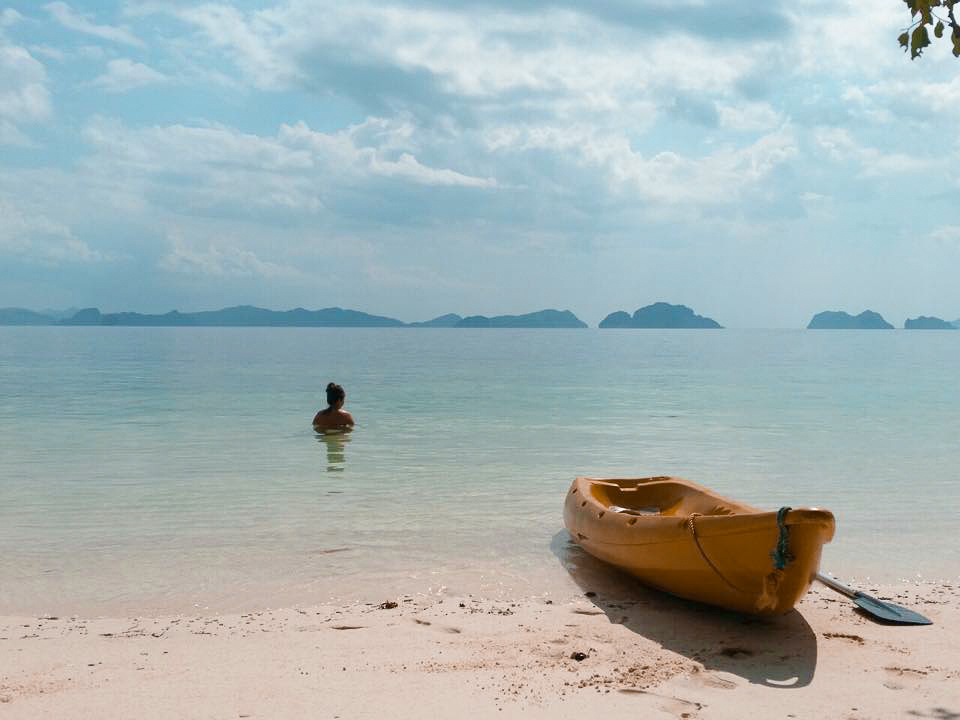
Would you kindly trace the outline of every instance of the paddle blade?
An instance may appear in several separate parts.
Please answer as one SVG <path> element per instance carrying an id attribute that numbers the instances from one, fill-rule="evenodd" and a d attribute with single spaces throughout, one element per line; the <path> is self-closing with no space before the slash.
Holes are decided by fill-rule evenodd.
<path id="1" fill-rule="evenodd" d="M 874 617 L 888 623 L 910 625 L 929 625 L 933 622 L 919 613 L 892 603 L 885 602 L 861 592 L 857 592 L 853 598 L 856 605 Z"/>

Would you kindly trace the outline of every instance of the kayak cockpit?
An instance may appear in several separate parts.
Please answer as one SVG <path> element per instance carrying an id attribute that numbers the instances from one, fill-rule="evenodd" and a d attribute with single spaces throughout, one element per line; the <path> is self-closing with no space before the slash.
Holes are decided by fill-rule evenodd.
<path id="1" fill-rule="evenodd" d="M 658 515 L 668 517 L 686 517 L 692 514 L 712 516 L 720 516 L 756 512 L 753 508 L 733 502 L 715 495 L 704 493 L 686 483 L 667 477 L 655 477 L 635 480 L 592 480 L 587 489 L 593 501 L 612 512 L 644 516 Z"/>

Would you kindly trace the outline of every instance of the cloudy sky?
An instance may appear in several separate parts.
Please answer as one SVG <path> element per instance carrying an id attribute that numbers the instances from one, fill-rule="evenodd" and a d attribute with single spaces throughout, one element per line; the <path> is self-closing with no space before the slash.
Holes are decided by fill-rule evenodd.
<path id="1" fill-rule="evenodd" d="M 570 308 L 592 326 L 613 310 L 631 310 L 658 300 L 685 304 L 731 327 L 796 327 L 822 309 L 877 310 L 895 323 L 922 314 L 960 318 L 960 66 L 943 42 L 912 63 L 895 43 L 909 19 L 901 0 L 765 0 L 489 0 L 485 2 L 296 0 L 212 2 L 0 2 L 0 305 L 41 309 L 96 305 L 104 311 L 200 310 L 247 303 L 276 309 L 344 306 L 412 321 L 452 312 L 490 315 Z"/>

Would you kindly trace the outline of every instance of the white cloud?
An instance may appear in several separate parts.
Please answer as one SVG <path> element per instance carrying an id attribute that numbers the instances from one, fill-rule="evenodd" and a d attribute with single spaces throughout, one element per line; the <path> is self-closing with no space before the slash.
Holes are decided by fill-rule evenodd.
<path id="1" fill-rule="evenodd" d="M 32 56 L 25 48 L 5 43 L 0 35 L 0 144 L 26 145 L 30 142 L 22 130 L 23 125 L 44 121 L 49 118 L 51 111 L 51 103 L 44 66 Z"/>
<path id="2" fill-rule="evenodd" d="M 671 95 L 679 90 L 715 94 L 729 93 L 742 74 L 764 67 L 752 49 L 735 44 L 716 44 L 684 33 L 680 22 L 679 31 L 641 39 L 619 26 L 601 21 L 588 12 L 545 8 L 535 13 L 496 11 L 489 7 L 446 9 L 435 6 L 417 7 L 366 2 L 345 4 L 312 0 L 291 0 L 273 7 L 246 12 L 226 5 L 173 6 L 151 5 L 148 9 L 172 14 L 201 33 L 205 46 L 211 44 L 230 56 L 249 84 L 261 89 L 325 87 L 368 103 L 387 102 L 406 93 L 408 101 L 430 103 L 437 114 L 449 111 L 442 103 L 469 103 L 474 112 L 500 112 L 525 106 L 563 118 L 571 113 L 620 118 L 654 96 Z"/>
<path id="3" fill-rule="evenodd" d="M 835 218 L 836 205 L 833 197 L 819 193 L 807 191 L 800 194 L 799 199 L 807 216 L 812 218 L 829 221 Z"/>
<path id="4" fill-rule="evenodd" d="M 279 139 L 292 147 L 309 148 L 321 164 L 334 168 L 351 169 L 356 173 L 385 177 L 394 177 L 425 185 L 441 185 L 477 188 L 492 188 L 497 186 L 495 179 L 471 176 L 451 169 L 429 167 L 421 163 L 408 150 L 413 147 L 411 140 L 413 129 L 407 122 L 392 123 L 381 119 L 373 118 L 340 132 L 329 134 L 312 131 L 305 123 L 281 127 Z"/>
<path id="5" fill-rule="evenodd" d="M 930 233 L 930 238 L 936 243 L 943 246 L 954 249 L 960 249 L 960 225 L 945 225 L 937 228 Z"/>
<path id="6" fill-rule="evenodd" d="M 260 136 L 217 125 L 202 127 L 179 125 L 149 127 L 140 129 L 130 128 L 117 121 L 98 118 L 89 123 L 85 131 L 86 139 L 107 157 L 127 166 L 138 167 L 145 171 L 162 170 L 179 167 L 186 173 L 198 168 L 218 166 L 239 170 L 246 169 L 268 172 L 273 171 L 301 170 L 311 167 L 312 161 L 308 152 L 288 148 L 274 138 Z"/>
<path id="7" fill-rule="evenodd" d="M 742 148 L 725 147 L 702 156 L 682 155 L 673 151 L 664 151 L 648 156 L 633 150 L 627 137 L 616 133 L 602 133 L 588 127 L 566 128 L 502 128 L 486 134 L 490 149 L 501 153 L 534 150 L 550 150 L 558 155 L 579 157 L 582 166 L 601 169 L 606 176 L 605 185 L 611 190 L 655 204 L 686 206 L 686 210 L 691 210 L 690 204 L 706 206 L 726 204 L 737 200 L 743 191 L 762 182 L 775 167 L 791 159 L 797 152 L 796 141 L 791 130 L 785 127 L 773 132 Z"/>
<path id="8" fill-rule="evenodd" d="M 494 188 L 497 184 L 493 178 L 485 178 L 473 177 L 449 169 L 428 167 L 422 164 L 414 157 L 408 153 L 403 153 L 395 160 L 383 160 L 378 158 L 375 151 L 365 153 L 361 150 L 358 155 L 366 155 L 370 160 L 368 167 L 375 174 L 391 177 L 405 178 L 425 185 L 450 186 L 459 186 L 477 188 Z"/>
<path id="9" fill-rule="evenodd" d="M 261 260 L 254 252 L 223 242 L 218 243 L 207 242 L 205 247 L 198 247 L 185 242 L 183 238 L 175 235 L 171 240 L 172 249 L 159 260 L 158 267 L 163 270 L 176 273 L 216 277 L 240 277 L 287 278 L 298 277 L 302 274 L 297 269 Z"/>
<path id="10" fill-rule="evenodd" d="M 5 117 L 14 121 L 33 121 L 46 119 L 50 112 L 50 96 L 46 86 L 46 75 L 43 65 L 33 58 L 26 49 L 12 45 L 0 44 L 0 117 Z"/>
<path id="11" fill-rule="evenodd" d="M 845 87 L 842 93 L 843 107 L 850 112 L 852 117 L 857 118 L 857 122 L 862 125 L 892 124 L 897 122 L 897 116 L 890 111 L 889 107 L 884 107 L 884 103 L 877 101 L 876 93 L 871 89 L 869 93 L 864 87 L 854 85 Z"/>
<path id="12" fill-rule="evenodd" d="M 902 65 L 905 59 L 895 39 L 909 22 L 909 12 L 902 3 L 886 2 L 872 4 L 868 12 L 864 12 L 864 6 L 855 0 L 837 0 L 827 3 L 820 0 L 799 0 L 791 4 L 790 9 L 796 33 L 789 49 L 796 72 L 816 77 L 818 81 L 840 77 L 862 78 L 883 76 L 893 66 Z"/>
<path id="13" fill-rule="evenodd" d="M 273 36 L 285 30 L 270 21 L 268 11 L 257 12 L 249 20 L 241 11 L 226 5 L 205 4 L 195 7 L 163 8 L 177 15 L 180 19 L 201 29 L 213 45 L 232 53 L 238 64 L 246 70 L 259 87 L 273 87 L 289 83 L 299 74 L 292 59 L 283 57 L 274 47 Z M 334 16 L 327 16 L 332 21 Z"/>
<path id="14" fill-rule="evenodd" d="M 903 79 L 884 80 L 870 85 L 864 93 L 875 102 L 886 105 L 886 119 L 894 119 L 900 117 L 911 117 L 931 122 L 943 118 L 955 118 L 960 112 L 960 76 L 953 72 L 945 76 L 943 80 L 938 80 L 940 73 L 931 73 L 928 77 Z"/>
<path id="15" fill-rule="evenodd" d="M 108 92 L 119 93 L 154 84 L 167 82 L 168 78 L 163 74 L 141 63 L 135 62 L 125 58 L 108 60 L 106 72 L 93 80 L 92 85 Z"/>
<path id="16" fill-rule="evenodd" d="M 23 18 L 23 16 L 13 8 L 5 8 L 0 14 L 0 27 L 8 27 L 20 22 Z"/>
<path id="17" fill-rule="evenodd" d="M 42 56 L 59 62 L 66 59 L 67 55 L 63 50 L 46 44 L 37 44 L 29 46 L 29 50 L 33 55 Z"/>
<path id="18" fill-rule="evenodd" d="M 57 264 L 67 262 L 89 262 L 104 259 L 101 254 L 93 250 L 83 241 L 75 237 L 68 227 L 39 213 L 30 213 L 23 210 L 10 200 L 0 197 L 0 254 L 15 256 L 29 260 L 49 264 Z"/>
<path id="19" fill-rule="evenodd" d="M 29 147 L 33 145 L 28 136 L 18 129 L 16 125 L 4 119 L 0 118 L 0 146 L 6 145 L 11 146 Z"/>
<path id="20" fill-rule="evenodd" d="M 785 120 L 782 113 L 773 108 L 768 102 L 740 102 L 736 103 L 722 103 L 717 106 L 721 128 L 737 131 L 760 132 L 768 132 L 782 126 Z"/>
<path id="21" fill-rule="evenodd" d="M 126 27 L 97 24 L 87 16 L 79 14 L 73 10 L 65 3 L 58 0 L 44 6 L 51 16 L 65 28 L 113 42 L 139 47 L 143 47 L 144 43 Z"/>
<path id="22" fill-rule="evenodd" d="M 886 152 L 859 142 L 850 130 L 843 128 L 817 128 L 813 134 L 814 142 L 835 162 L 850 162 L 859 166 L 861 177 L 869 178 L 888 177 L 928 170 L 935 165 L 935 160 L 926 155 L 912 155 L 900 152 Z"/>
<path id="23" fill-rule="evenodd" d="M 97 152 L 86 164 L 98 177 L 119 179 L 126 189 L 137 188 L 139 196 L 166 196 L 180 204 L 183 212 L 211 211 L 249 213 L 259 208 L 314 213 L 325 210 L 324 194 L 346 186 L 362 187 L 380 178 L 398 186 L 449 186 L 471 188 L 493 188 L 496 184 L 492 178 L 476 177 L 448 168 L 430 166 L 415 158 L 413 146 L 404 140 L 405 124 L 374 120 L 336 133 L 315 132 L 303 123 L 282 127 L 276 137 L 254 135 L 219 126 L 205 127 L 174 126 L 133 129 L 111 120 L 99 119 L 89 124 L 84 135 Z"/>
<path id="24" fill-rule="evenodd" d="M 682 157 L 672 152 L 664 152 L 647 159 L 634 154 L 620 156 L 619 163 L 622 177 L 630 180 L 643 195 L 651 199 L 671 204 L 694 203 L 700 205 L 726 204 L 739 200 L 745 189 L 757 186 L 767 178 L 773 169 L 795 156 L 797 152 L 796 142 L 790 129 L 786 128 L 764 136 L 751 145 L 741 148 L 725 148 L 701 158 Z"/>

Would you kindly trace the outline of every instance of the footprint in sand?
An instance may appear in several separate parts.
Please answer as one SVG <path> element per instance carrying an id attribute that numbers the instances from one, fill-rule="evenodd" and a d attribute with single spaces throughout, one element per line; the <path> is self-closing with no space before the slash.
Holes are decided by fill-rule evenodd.
<path id="1" fill-rule="evenodd" d="M 678 718 L 695 718 L 703 706 L 700 703 L 688 701 L 681 698 L 669 698 L 660 704 L 660 708 L 665 711 L 675 714 Z"/>
<path id="2" fill-rule="evenodd" d="M 461 634 L 462 630 L 456 627 L 450 626 L 446 626 L 439 628 L 444 632 L 452 634 Z M 424 620 L 417 618 L 413 618 L 414 622 L 420 625 L 427 626 L 431 626 L 432 622 Z"/>
<path id="3" fill-rule="evenodd" d="M 887 672 L 901 676 L 911 676 L 916 678 L 920 678 L 929 675 L 928 671 L 915 669 L 892 666 L 882 668 Z"/>
<path id="4" fill-rule="evenodd" d="M 631 688 L 623 688 L 618 691 L 623 694 L 636 694 L 648 696 L 655 698 L 660 701 L 658 705 L 661 710 L 673 714 L 679 718 L 696 718 L 698 713 L 703 707 L 702 703 L 693 702 L 680 698 L 661 694 L 646 690 Z"/>
<path id="5" fill-rule="evenodd" d="M 737 683 L 727 679 L 711 674 L 704 674 L 699 676 L 699 680 L 705 686 L 720 689 L 734 689 L 737 687 Z"/>
<path id="6" fill-rule="evenodd" d="M 828 632 L 823 634 L 823 637 L 831 639 L 842 639 L 857 643 L 858 644 L 863 645 L 865 642 L 864 638 L 858 635 Z"/>
<path id="7" fill-rule="evenodd" d="M 738 684 L 717 674 L 710 672 L 704 672 L 699 669 L 695 669 L 688 677 L 680 681 L 684 686 L 692 688 L 700 688 L 704 687 L 729 690 L 737 688 Z"/>
<path id="8" fill-rule="evenodd" d="M 893 690 L 901 690 L 906 688 L 908 683 L 912 681 L 915 686 L 928 675 L 928 671 L 892 666 L 882 668 L 888 678 L 883 683 L 884 687 Z"/>

